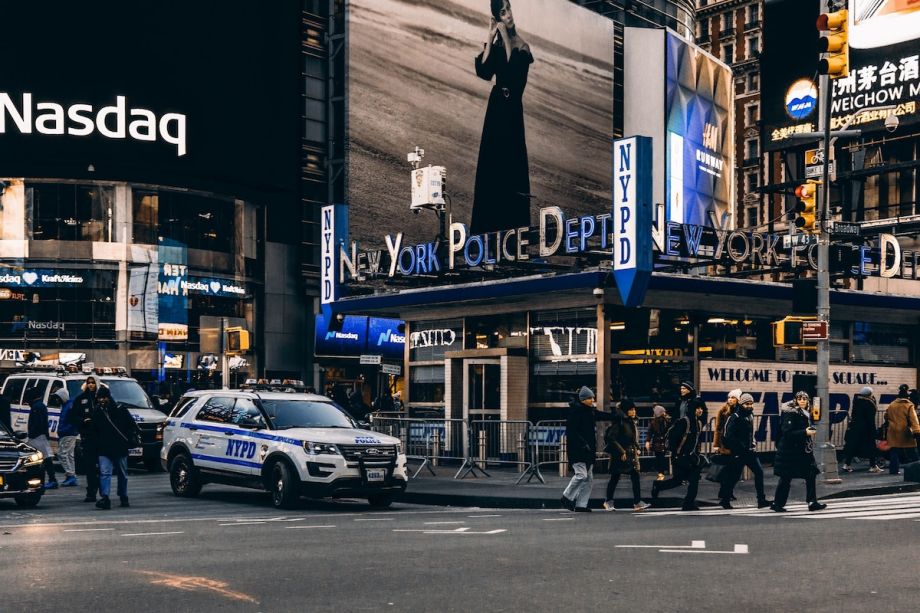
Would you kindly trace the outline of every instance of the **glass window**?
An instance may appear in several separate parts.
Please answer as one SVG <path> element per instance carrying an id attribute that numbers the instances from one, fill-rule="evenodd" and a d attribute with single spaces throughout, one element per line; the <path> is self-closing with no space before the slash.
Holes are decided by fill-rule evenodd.
<path id="1" fill-rule="evenodd" d="M 775 352 L 772 343 L 772 333 L 771 320 L 746 318 L 735 315 L 717 316 L 708 317 L 701 325 L 698 350 L 701 359 L 711 358 L 715 359 L 726 358 L 753 359 L 774 359 Z"/>
<path id="2" fill-rule="evenodd" d="M 759 185 L 759 177 L 757 173 L 748 173 L 746 176 L 747 193 L 755 193 Z"/>
<path id="3" fill-rule="evenodd" d="M 751 58 L 755 56 L 759 52 L 760 48 L 760 40 L 759 36 L 752 36 L 747 39 L 747 57 Z"/>
<path id="4" fill-rule="evenodd" d="M 759 91 L 759 75 L 756 73 L 752 73 L 748 75 L 748 80 L 747 89 L 749 93 L 753 93 Z"/>
<path id="5" fill-rule="evenodd" d="M 755 138 L 750 140 L 746 141 L 746 158 L 750 159 L 754 159 L 759 156 L 758 149 L 758 142 Z"/>
<path id="6" fill-rule="evenodd" d="M 410 392 L 409 396 L 412 403 L 443 403 L 445 399 L 445 366 L 411 366 L 410 371 Z"/>
<path id="7" fill-rule="evenodd" d="M 251 399 L 245 398 L 238 398 L 230 418 L 230 422 L 234 424 L 239 424 L 247 422 L 261 428 L 266 427 L 264 418 L 260 410 Z"/>
<path id="8" fill-rule="evenodd" d="M 114 191 L 111 187 L 71 184 L 34 184 L 27 187 L 26 193 L 27 203 L 31 205 L 31 221 L 32 239 L 37 240 L 102 241 L 110 241 L 110 225 L 114 199 Z"/>
<path id="9" fill-rule="evenodd" d="M 9 400 L 11 404 L 20 404 L 26 380 L 25 378 L 15 377 L 16 378 L 10 377 L 5 383 L 3 390 L 3 396 Z"/>
<path id="10" fill-rule="evenodd" d="M 51 387 L 49 391 L 48 399 L 47 404 L 50 407 L 61 407 L 63 404 L 59 396 L 56 395 L 56 392 L 64 387 L 63 382 L 56 380 L 51 383 Z"/>
<path id="11" fill-rule="evenodd" d="M 734 64 L 734 45 L 730 44 L 722 46 L 722 59 L 725 63 L 730 64 Z"/>
<path id="12" fill-rule="evenodd" d="M 30 398 L 33 390 L 37 390 L 38 393 L 43 401 L 49 382 L 47 379 L 37 379 L 33 378 L 28 380 L 23 397 L 25 402 Z"/>
<path id="13" fill-rule="evenodd" d="M 230 420 L 235 401 L 233 397 L 213 397 L 207 401 L 205 405 L 199 411 L 195 418 L 199 421 L 221 423 L 228 423 Z"/>
<path id="14" fill-rule="evenodd" d="M 190 248 L 223 252 L 233 252 L 235 241 L 235 207 L 233 202 L 187 193 L 160 191 L 157 195 L 158 236 L 180 242 Z"/>
<path id="15" fill-rule="evenodd" d="M 530 329 L 531 341 L 530 353 L 533 358 L 554 360 L 583 359 L 595 360 L 597 349 L 597 317 L 595 309 L 581 309 L 575 310 L 535 312 L 531 316 L 531 325 Z"/>
<path id="16" fill-rule="evenodd" d="M 428 361 L 443 360 L 446 352 L 459 350 L 463 348 L 463 320 L 432 321 L 411 323 L 409 339 L 410 347 L 410 361 Z"/>
<path id="17" fill-rule="evenodd" d="M 759 221 L 758 216 L 758 207 L 748 207 L 746 210 L 746 228 L 752 228 L 757 226 Z"/>
<path id="18" fill-rule="evenodd" d="M 692 338 L 693 328 L 690 317 L 686 312 L 669 310 L 647 309 L 629 309 L 617 308 L 611 312 L 609 325 L 612 353 L 634 356 L 671 357 L 682 357 L 692 355 L 693 342 Z"/>
<path id="19" fill-rule="evenodd" d="M 133 243 L 148 244 L 153 245 L 157 244 L 158 232 L 158 195 L 154 192 L 135 190 L 132 194 Z"/>
<path id="20" fill-rule="evenodd" d="M 331 402 L 322 402 L 302 400 L 262 400 L 262 404 L 271 420 L 274 429 L 299 428 L 354 428 L 354 422 L 341 409 Z"/>
<path id="21" fill-rule="evenodd" d="M 104 378 L 101 382 L 109 387 L 112 397 L 115 402 L 124 404 L 132 408 L 153 408 L 149 398 L 137 381 L 130 379 L 126 379 Z"/>
<path id="22" fill-rule="evenodd" d="M 756 24 L 759 20 L 759 6 L 756 4 L 752 4 L 747 7 L 747 23 L 752 24 Z"/>
<path id="23" fill-rule="evenodd" d="M 852 351 L 854 362 L 875 363 L 907 364 L 911 363 L 912 331 L 906 326 L 861 322 L 855 322 L 853 326 Z"/>
<path id="24" fill-rule="evenodd" d="M 193 397 L 187 397 L 180 399 L 169 416 L 177 418 L 184 416 L 188 411 L 194 404 L 197 398 Z"/>
<path id="25" fill-rule="evenodd" d="M 471 317 L 467 319 L 465 349 L 484 349 L 500 347 L 526 347 L 527 343 L 526 314 L 521 313 L 480 317 Z"/>
<path id="26" fill-rule="evenodd" d="M 551 403 L 568 402 L 573 399 L 582 386 L 586 386 L 592 389 L 596 389 L 596 363 L 572 362 L 568 361 L 558 362 L 549 362 L 544 361 L 532 363 L 529 403 Z"/>

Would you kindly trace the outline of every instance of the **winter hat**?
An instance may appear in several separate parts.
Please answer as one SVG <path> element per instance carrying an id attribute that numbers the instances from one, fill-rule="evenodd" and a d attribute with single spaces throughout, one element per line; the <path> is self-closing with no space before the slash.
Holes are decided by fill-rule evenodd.
<path id="1" fill-rule="evenodd" d="M 734 389 L 729 392 L 728 394 L 728 398 L 731 399 L 731 398 L 740 399 L 742 396 L 742 391 L 739 387 L 738 389 Z"/>
<path id="2" fill-rule="evenodd" d="M 810 402 L 811 399 L 808 393 L 804 391 L 797 391 L 795 395 L 795 399 L 804 398 L 808 401 Z"/>
<path id="3" fill-rule="evenodd" d="M 578 396 L 579 401 L 584 401 L 590 399 L 594 399 L 595 395 L 593 391 L 586 386 L 583 386 L 580 390 Z"/>
<path id="4" fill-rule="evenodd" d="M 860 390 L 858 395 L 868 397 L 872 396 L 874 391 L 872 387 L 866 386 Z"/>
<path id="5" fill-rule="evenodd" d="M 636 409 L 636 403 L 632 400 L 628 398 L 623 398 L 619 404 L 619 408 L 624 414 L 630 409 Z"/>
<path id="6" fill-rule="evenodd" d="M 908 393 L 909 387 L 907 384 L 901 384 L 898 389 L 898 398 L 906 398 L 908 397 Z"/>
<path id="7" fill-rule="evenodd" d="M 739 399 L 739 403 L 743 405 L 744 404 L 749 402 L 752 403 L 754 402 L 752 395 L 748 393 L 745 393 L 740 395 Z"/>
<path id="8" fill-rule="evenodd" d="M 695 392 L 695 388 L 692 382 L 687 381 L 683 381 L 680 383 L 680 387 L 687 388 L 691 394 Z"/>
<path id="9" fill-rule="evenodd" d="M 655 405 L 653 408 L 653 416 L 656 417 L 660 417 L 666 414 L 666 410 L 663 406 L 659 405 Z"/>
<path id="10" fill-rule="evenodd" d="M 59 397 L 62 403 L 62 404 L 66 404 L 69 400 L 69 393 L 67 389 L 62 387 L 62 388 L 56 391 L 55 395 Z"/>

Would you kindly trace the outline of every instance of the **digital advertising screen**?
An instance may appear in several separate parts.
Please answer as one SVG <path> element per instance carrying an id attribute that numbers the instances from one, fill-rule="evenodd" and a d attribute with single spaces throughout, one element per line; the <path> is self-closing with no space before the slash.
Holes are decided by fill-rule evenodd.
<path id="1" fill-rule="evenodd" d="M 348 108 L 347 195 L 351 238 L 370 248 L 383 248 L 385 234 L 403 232 L 405 242 L 434 241 L 439 223 L 432 211 L 410 212 L 413 199 L 412 178 L 424 183 L 441 173 L 413 172 L 406 154 L 423 148 L 422 168 L 444 166 L 446 205 L 452 221 L 466 223 L 472 234 L 536 225 L 540 207 L 559 206 L 567 215 L 604 213 L 611 207 L 611 143 L 613 127 L 613 21 L 566 0 L 510 0 L 493 15 L 491 0 L 453 0 L 449 2 L 406 2 L 402 0 L 348 0 Z"/>
<path id="2" fill-rule="evenodd" d="M 831 129 L 857 128 L 866 131 L 882 131 L 889 115 L 897 116 L 899 128 L 915 129 L 920 122 L 920 55 L 920 2 L 912 0 L 850 0 L 849 5 L 847 31 L 849 46 L 850 76 L 832 79 Z M 814 25 L 820 12 L 818 0 L 768 0 L 765 4 L 764 43 L 761 61 L 761 114 L 763 122 L 762 140 L 767 151 L 796 145 L 790 138 L 796 133 L 815 131 L 818 127 L 817 42 L 820 34 Z"/>
<path id="3" fill-rule="evenodd" d="M 255 0 L 228 0 L 220 3 L 149 0 L 44 3 L 1 0 L 4 28 L 0 41 L 0 176 L 9 177 L 88 179 L 131 181 L 202 190 L 264 202 L 274 198 L 299 196 L 301 121 L 301 10 L 299 2 L 262 2 Z"/>

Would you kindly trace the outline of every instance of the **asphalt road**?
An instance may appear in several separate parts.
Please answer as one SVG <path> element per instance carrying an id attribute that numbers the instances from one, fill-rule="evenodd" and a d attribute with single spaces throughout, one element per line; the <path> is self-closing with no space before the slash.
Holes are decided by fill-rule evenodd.
<path id="1" fill-rule="evenodd" d="M 608 610 L 689 611 L 712 609 L 723 611 L 890 611 L 914 609 L 920 595 L 916 569 L 920 568 L 920 494 L 834 501 L 826 512 L 811 514 L 792 503 L 786 516 L 743 508 L 726 514 L 720 508 L 690 515 L 666 511 L 575 514 L 560 511 L 459 509 L 396 505 L 388 511 L 373 511 L 360 502 L 304 503 L 299 510 L 279 512 L 258 492 L 215 486 L 206 487 L 199 500 L 174 499 L 165 476 L 138 473 L 131 476 L 132 508 L 100 512 L 81 502 L 81 490 L 60 490 L 47 494 L 38 510 L 20 511 L 10 501 L 0 501 L 0 567 L 4 568 L 0 610 L 7 611 L 465 611 L 587 611 Z"/>

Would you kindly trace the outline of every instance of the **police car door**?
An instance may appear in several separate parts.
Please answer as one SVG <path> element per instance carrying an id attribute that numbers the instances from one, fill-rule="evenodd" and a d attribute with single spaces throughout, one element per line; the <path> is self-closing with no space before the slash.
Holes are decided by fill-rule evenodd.
<path id="1" fill-rule="evenodd" d="M 9 401 L 11 405 L 11 415 L 12 429 L 17 432 L 27 432 L 29 407 L 22 404 L 22 398 L 26 379 L 21 377 L 9 377 L 5 383 L 3 390 L 3 394 Z"/>
<path id="2" fill-rule="evenodd" d="M 257 475 L 261 473 L 262 458 L 266 455 L 261 448 L 268 441 L 257 436 L 258 431 L 267 429 L 266 421 L 262 413 L 252 400 L 248 398 L 237 398 L 230 421 L 235 428 L 234 432 L 226 434 L 226 447 L 224 451 L 225 457 L 230 461 L 235 462 L 234 471 Z"/>
<path id="3" fill-rule="evenodd" d="M 204 405 L 198 411 L 194 419 L 186 424 L 188 431 L 188 442 L 191 448 L 194 462 L 199 468 L 239 473 L 238 466 L 228 458 L 225 452 L 228 447 L 227 441 L 232 440 L 237 428 L 231 426 L 231 419 L 236 399 L 232 397 L 216 396 L 208 399 Z"/>

